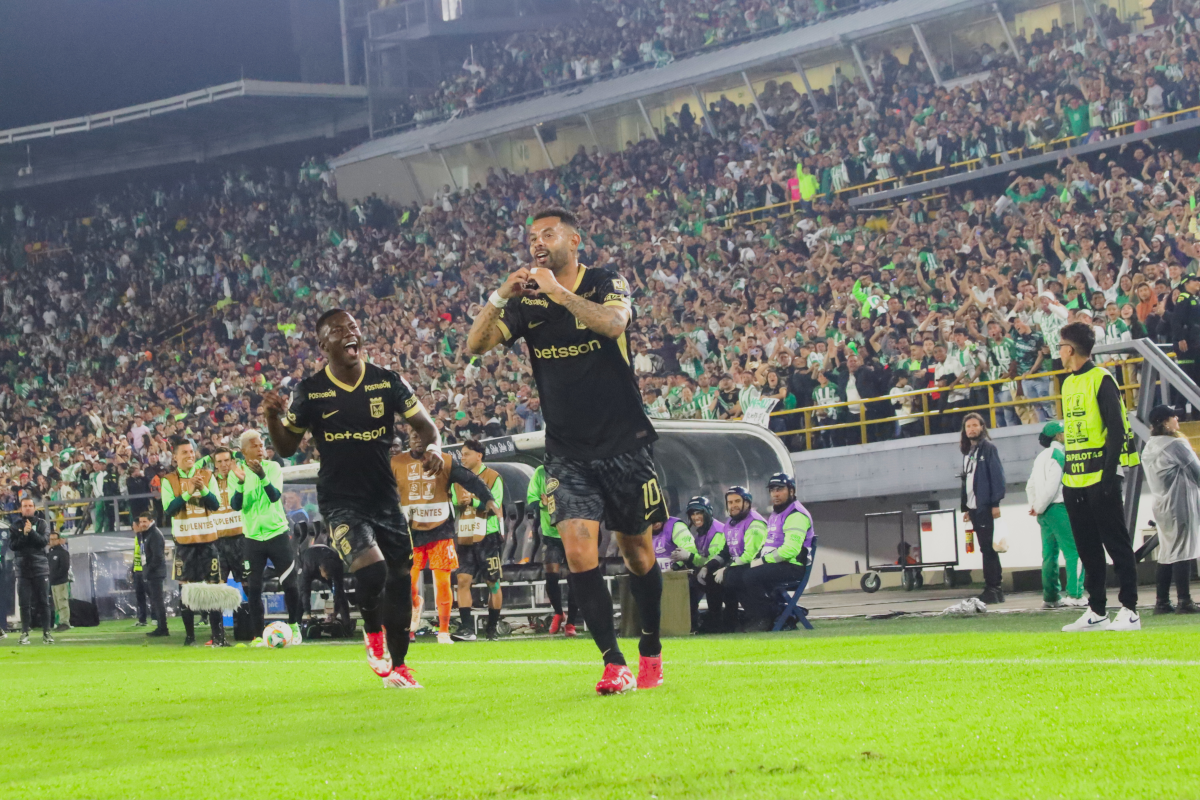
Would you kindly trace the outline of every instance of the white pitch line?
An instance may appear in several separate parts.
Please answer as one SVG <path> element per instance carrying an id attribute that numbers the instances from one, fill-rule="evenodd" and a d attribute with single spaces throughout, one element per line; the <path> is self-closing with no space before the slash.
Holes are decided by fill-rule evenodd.
<path id="1" fill-rule="evenodd" d="M 1200 660 L 1187 660 L 1144 658 L 959 658 L 934 659 L 808 659 L 733 661 L 725 660 L 703 661 L 664 661 L 666 665 L 706 667 L 750 667 L 773 666 L 816 667 L 896 666 L 968 666 L 991 665 L 1040 666 L 1111 666 L 1134 667 L 1160 666 L 1175 667 L 1200 667 Z M 417 659 L 414 663 L 419 667 L 463 666 L 475 668 L 492 665 L 509 666 L 552 666 L 589 667 L 596 666 L 597 661 L 532 660 L 437 661 Z M 307 660 L 270 658 L 270 660 L 221 659 L 189 662 L 195 664 L 218 665 L 237 664 L 256 665 L 301 664 L 328 664 L 359 665 L 358 659 L 337 659 Z M 180 664 L 179 660 L 158 659 L 145 662 L 156 664 Z"/>

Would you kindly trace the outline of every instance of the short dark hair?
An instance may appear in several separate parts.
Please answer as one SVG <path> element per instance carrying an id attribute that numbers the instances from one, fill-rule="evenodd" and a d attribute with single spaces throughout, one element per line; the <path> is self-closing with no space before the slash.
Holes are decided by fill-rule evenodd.
<path id="1" fill-rule="evenodd" d="M 482 455 L 486 452 L 484 446 L 479 440 L 473 439 L 466 439 L 463 444 L 463 449 L 470 449 Z"/>
<path id="2" fill-rule="evenodd" d="M 1080 322 L 1076 322 L 1064 326 L 1060 332 L 1060 340 L 1069 344 L 1077 350 L 1082 356 L 1090 356 L 1095 345 L 1095 332 L 1091 325 Z"/>
<path id="3" fill-rule="evenodd" d="M 561 223 L 574 229 L 578 229 L 578 221 L 576 216 L 571 212 L 560 206 L 550 206 L 537 211 L 533 214 L 533 221 L 537 221 L 546 218 L 557 217 Z"/>
<path id="4" fill-rule="evenodd" d="M 172 453 L 176 452 L 181 447 L 184 445 L 191 444 L 191 440 L 185 436 L 177 435 L 172 437 L 170 441 Z"/>
<path id="5" fill-rule="evenodd" d="M 135 519 L 148 519 L 153 522 L 156 521 L 156 516 L 154 511 L 150 509 L 144 509 L 135 513 Z"/>
<path id="6" fill-rule="evenodd" d="M 216 457 L 221 454 L 226 454 L 232 456 L 232 451 L 229 447 L 221 446 L 214 449 L 211 454 L 211 455 L 215 462 Z"/>
<path id="7" fill-rule="evenodd" d="M 321 315 L 317 320 L 315 330 L 319 333 L 323 325 L 332 317 L 340 313 L 344 313 L 349 314 L 344 309 L 337 307 L 328 310 Z"/>

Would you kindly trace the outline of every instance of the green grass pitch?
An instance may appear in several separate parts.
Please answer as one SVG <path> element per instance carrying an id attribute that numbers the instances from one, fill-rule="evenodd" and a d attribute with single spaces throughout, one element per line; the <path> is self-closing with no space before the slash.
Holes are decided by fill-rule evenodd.
<path id="1" fill-rule="evenodd" d="M 63 634 L 55 646 L 0 644 L 0 680 L 4 701 L 0 731 L 0 797 L 178 798 L 435 798 L 1175 797 L 1199 796 L 1200 620 L 1145 616 L 1142 633 L 1060 634 L 1074 613 L 990 614 L 985 618 L 818 621 L 814 632 L 666 641 L 664 688 L 600 699 L 592 688 L 601 670 L 591 640 L 508 640 L 498 643 L 413 646 L 409 661 L 426 688 L 422 691 L 384 691 L 365 665 L 360 646 L 310 644 L 282 651 L 182 649 L 180 634 L 152 644 L 120 622 Z"/>

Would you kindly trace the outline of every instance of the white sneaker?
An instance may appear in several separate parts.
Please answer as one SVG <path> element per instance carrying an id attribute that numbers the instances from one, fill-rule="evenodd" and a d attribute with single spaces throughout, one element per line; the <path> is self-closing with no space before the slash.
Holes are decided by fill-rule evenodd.
<path id="1" fill-rule="evenodd" d="M 1064 607 L 1073 607 L 1082 608 L 1088 606 L 1088 601 L 1082 597 L 1078 598 L 1068 597 L 1070 596 L 1064 596 L 1061 600 L 1061 605 Z"/>
<path id="2" fill-rule="evenodd" d="M 455 643 L 451 636 L 449 632 L 443 632 L 439 631 L 437 634 L 437 640 L 438 644 L 453 644 Z"/>
<path id="3" fill-rule="evenodd" d="M 1067 625 L 1062 628 L 1062 632 L 1087 632 L 1108 630 L 1110 625 L 1109 618 L 1105 615 L 1098 615 L 1092 609 L 1088 608 L 1080 618 L 1075 622 Z"/>
<path id="4" fill-rule="evenodd" d="M 290 646 L 297 646 L 303 644 L 303 639 L 299 624 L 291 624 L 291 628 L 293 635 Z"/>
<path id="5" fill-rule="evenodd" d="M 1062 607 L 1065 605 L 1062 600 L 1057 600 L 1053 601 L 1043 601 L 1042 605 L 1042 609 L 1054 609 Z"/>
<path id="6" fill-rule="evenodd" d="M 1123 606 L 1117 613 L 1114 619 L 1109 625 L 1108 630 L 1117 631 L 1136 631 L 1141 629 L 1140 616 L 1136 611 Z"/>

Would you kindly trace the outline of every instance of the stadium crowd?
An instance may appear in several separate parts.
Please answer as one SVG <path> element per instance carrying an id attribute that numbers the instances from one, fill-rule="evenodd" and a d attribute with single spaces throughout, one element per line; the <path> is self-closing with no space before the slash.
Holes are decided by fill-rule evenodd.
<path id="1" fill-rule="evenodd" d="M 871 99 L 860 82 L 838 92 L 816 116 L 787 83 L 763 91 L 764 118 L 723 98 L 708 111 L 716 136 L 686 106 L 658 135 L 612 155 L 581 150 L 562 168 L 523 175 L 494 170 L 467 191 L 443 187 L 427 204 L 396 208 L 377 197 L 341 204 L 328 171 L 314 159 L 295 172 L 269 169 L 211 172 L 167 185 L 125 185 L 75 206 L 41 210 L 22 203 L 2 209 L 0 233 L 4 238 L 0 406 L 6 508 L 23 492 L 58 500 L 157 490 L 156 474 L 170 463 L 169 436 L 189 433 L 206 452 L 257 421 L 262 392 L 289 387 L 321 361 L 310 333 L 317 315 L 337 304 L 361 317 L 373 360 L 406 373 L 450 440 L 539 430 L 542 416 L 521 351 L 471 359 L 462 345 L 469 322 L 494 284 L 524 259 L 525 221 L 538 205 L 562 203 L 579 211 L 584 234 L 582 264 L 617 267 L 634 285 L 633 362 L 653 416 L 731 418 L 771 405 L 784 409 L 850 403 L 813 413 L 814 425 L 856 420 L 864 404 L 872 439 L 923 433 L 909 390 L 937 387 L 931 406 L 945 412 L 933 429 L 958 430 L 955 410 L 982 399 L 964 384 L 1008 378 L 996 398 L 1047 396 L 1051 382 L 1027 376 L 1052 367 L 1058 330 L 1069 321 L 1091 318 L 1101 341 L 1146 336 L 1174 342 L 1187 319 L 1174 303 L 1196 261 L 1196 161 L 1148 142 L 1061 164 L 1040 178 L 1015 174 L 1003 195 L 973 189 L 927 202 L 909 201 L 888 213 L 854 213 L 836 189 L 919 161 L 917 139 L 935 123 L 952 140 L 958 113 L 973 119 L 968 135 L 994 117 L 1015 122 L 1017 106 L 1049 115 L 1074 134 L 1073 114 L 1097 79 L 1102 106 L 1162 75 L 1162 102 L 1185 108 L 1198 58 L 1188 2 L 1177 24 L 1140 39 L 1112 39 L 1109 51 L 1085 40 L 1083 54 L 1064 48 L 1060 30 L 1029 46 L 1040 82 L 1020 83 L 1009 67 L 995 67 L 992 82 L 924 95 L 896 88 Z M 796 216 L 742 215 L 726 228 L 718 219 L 798 195 Z M 815 448 L 859 441 L 857 429 L 817 431 Z M 779 433 L 802 427 L 799 414 L 770 420 Z M 1153 116 L 1154 107 L 1130 107 L 1134 115 Z M 1001 412 L 1000 424 L 1016 423 L 1017 413 Z M 788 436 L 791 447 L 808 446 L 805 437 Z M 1048 410 L 1021 411 L 1030 421 Z"/>
<path id="2" fill-rule="evenodd" d="M 939 58 L 937 72 L 945 81 L 962 76 L 967 80 L 949 93 L 935 92 L 930 68 L 915 47 L 907 65 L 884 47 L 868 52 L 867 67 L 880 98 L 868 98 L 864 81 L 837 74 L 835 85 L 816 93 L 825 108 L 843 105 L 841 93 L 851 92 L 846 108 L 858 112 L 853 119 L 811 119 L 815 136 L 834 137 L 836 146 L 824 149 L 834 164 L 866 155 L 868 161 L 895 141 L 906 158 L 869 167 L 883 177 L 1014 149 L 1038 146 L 1062 136 L 1082 136 L 1094 129 L 1129 123 L 1197 105 L 1192 51 L 1195 13 L 1191 0 L 1160 1 L 1150 10 L 1158 26 L 1152 36 L 1130 39 L 1131 25 L 1113 8 L 1098 6 L 1099 27 L 1091 19 L 1015 38 L 1016 54 L 1006 45 L 962 46 L 953 58 Z M 504 99 L 570 83 L 604 78 L 639 64 L 665 65 L 679 55 L 745 37 L 811 24 L 833 14 L 864 9 L 877 4 L 855 0 L 731 0 L 714 6 L 681 0 L 656 7 L 600 2 L 584 4 L 582 21 L 561 27 L 515 34 L 507 40 L 479 43 L 458 73 L 444 80 L 434 92 L 412 96 L 396 118 L 396 124 L 446 119 Z M 777 107 L 800 106 L 801 96 L 790 90 L 779 97 Z M 1072 94 L 1080 97 L 1079 106 L 1069 104 Z M 762 101 L 765 108 L 776 100 L 769 96 Z M 1101 34 L 1110 41 L 1104 49 Z"/>
<path id="3" fill-rule="evenodd" d="M 414 121 L 446 118 L 490 102 L 570 83 L 611 76 L 642 64 L 666 65 L 681 55 L 747 37 L 808 25 L 830 16 L 879 4 L 865 0 L 726 0 L 714 4 L 697 0 L 673 0 L 659 4 L 638 4 L 608 0 L 584 0 L 578 21 L 565 26 L 518 33 L 503 41 L 495 40 L 475 44 L 461 71 L 442 82 L 434 93 L 409 99 Z"/>

